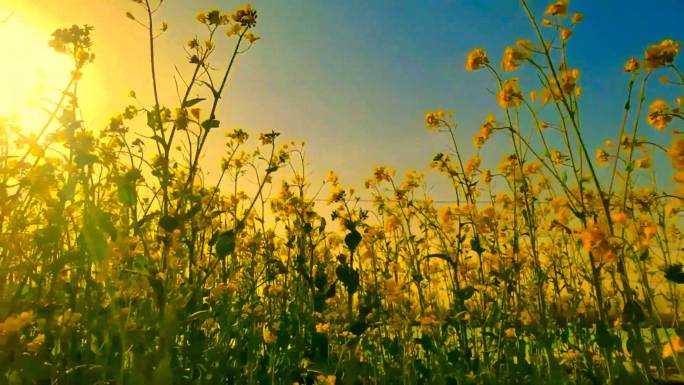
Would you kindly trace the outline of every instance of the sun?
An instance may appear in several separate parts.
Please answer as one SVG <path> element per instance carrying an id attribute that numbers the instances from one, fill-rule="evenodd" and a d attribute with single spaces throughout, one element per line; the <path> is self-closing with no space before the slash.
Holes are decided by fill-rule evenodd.
<path id="1" fill-rule="evenodd" d="M 47 110 L 54 107 L 54 103 L 69 80 L 72 66 L 68 57 L 55 52 L 47 44 L 53 29 L 48 20 L 38 20 L 30 14 L 0 6 L 0 44 L 3 48 L 3 58 L 0 62 L 0 116 L 11 117 L 18 120 L 24 132 L 37 132 L 47 117 Z"/>

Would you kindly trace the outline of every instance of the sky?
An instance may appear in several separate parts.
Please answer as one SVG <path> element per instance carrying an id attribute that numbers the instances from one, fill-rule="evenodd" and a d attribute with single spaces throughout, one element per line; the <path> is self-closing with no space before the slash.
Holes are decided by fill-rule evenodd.
<path id="1" fill-rule="evenodd" d="M 336 170 L 344 184 L 360 186 L 376 165 L 390 165 L 401 171 L 411 169 L 426 170 L 434 152 L 447 150 L 447 137 L 425 130 L 424 112 L 436 109 L 452 110 L 459 125 L 457 135 L 467 156 L 473 154 L 471 138 L 489 112 L 501 113 L 489 90 L 494 86 L 485 72 L 469 73 L 464 70 L 465 55 L 474 47 L 483 47 L 497 66 L 504 48 L 520 38 L 532 38 L 530 26 L 517 0 L 347 0 L 343 1 L 253 0 L 259 14 L 256 32 L 261 38 L 247 54 L 240 56 L 218 117 L 224 130 L 239 127 L 254 134 L 275 129 L 287 140 L 305 141 L 312 179 L 322 181 L 328 170 Z M 66 62 L 51 52 L 46 43 L 52 30 L 73 24 L 93 24 L 97 59 L 83 81 L 85 120 L 95 129 L 103 127 L 108 117 L 129 105 L 128 90 L 134 89 L 142 101 L 152 104 L 144 30 L 123 16 L 127 10 L 141 15 L 131 0 L 0 0 L 0 17 L 12 15 L 0 28 L 0 43 L 5 49 L 0 80 L 6 85 L 21 79 L 24 92 L 0 90 L 0 114 L 9 114 L 26 100 L 60 86 L 68 75 Z M 683 0 L 573 0 L 570 10 L 584 13 L 585 19 L 573 34 L 569 51 L 572 64 L 582 70 L 581 84 L 584 90 L 581 107 L 588 140 L 595 145 L 618 132 L 627 82 L 622 66 L 630 56 L 642 57 L 644 48 L 665 38 L 684 40 L 680 17 L 684 14 Z M 187 74 L 182 45 L 202 30 L 193 17 L 200 11 L 215 7 L 228 11 L 243 3 L 231 0 L 166 0 L 157 17 L 170 25 L 169 31 L 159 39 L 159 80 L 166 95 L 173 96 L 174 62 Z M 223 150 L 221 133 L 215 132 L 204 167 L 216 166 Z M 503 154 L 494 145 L 482 151 L 483 160 L 494 166 Z M 670 95 L 671 91 L 657 84 L 651 90 L 654 95 Z M 535 12 L 541 14 L 547 1 L 530 1 Z M 442 192 L 438 182 L 434 182 L 438 200 Z"/>

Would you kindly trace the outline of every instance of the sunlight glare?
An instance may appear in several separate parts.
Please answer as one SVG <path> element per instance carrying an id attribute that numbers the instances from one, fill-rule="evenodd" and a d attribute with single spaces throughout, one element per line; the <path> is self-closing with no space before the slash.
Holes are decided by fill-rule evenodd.
<path id="1" fill-rule="evenodd" d="M 27 20 L 24 16 L 5 9 L 0 8 L 0 41 L 6 53 L 4 59 L 0 64 L 0 116 L 18 116 L 20 124 L 25 132 L 38 132 L 47 115 L 45 111 L 53 106 L 52 102 L 59 96 L 60 91 L 69 81 L 71 67 L 69 58 L 58 54 L 51 49 L 47 43 L 52 32 L 47 26 L 52 23 L 38 23 Z"/>

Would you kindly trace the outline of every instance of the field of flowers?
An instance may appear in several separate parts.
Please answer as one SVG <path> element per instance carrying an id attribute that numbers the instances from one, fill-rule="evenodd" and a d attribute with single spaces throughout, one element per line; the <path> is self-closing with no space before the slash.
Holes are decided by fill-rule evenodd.
<path id="1" fill-rule="evenodd" d="M 155 41 L 168 27 L 156 17 L 161 1 L 135 0 L 128 19 L 143 26 L 150 53 L 153 105 L 145 105 L 131 92 L 131 104 L 103 129 L 89 130 L 81 119 L 77 86 L 95 58 L 89 25 L 56 30 L 48 44 L 73 59 L 73 74 L 43 125 L 27 133 L 10 118 L 0 118 L 0 384 L 604 384 L 676 383 L 684 379 L 683 287 L 684 139 L 684 99 L 646 98 L 646 90 L 657 79 L 680 92 L 684 78 L 676 64 L 681 42 L 666 39 L 645 48 L 644 55 L 625 63 L 622 124 L 600 148 L 589 147 L 582 123 L 580 70 L 573 66 L 566 49 L 583 18 L 563 0 L 550 3 L 542 16 L 533 14 L 525 0 L 520 0 L 537 40 L 517 40 L 496 62 L 483 47 L 471 51 L 464 66 L 492 89 L 500 110 L 486 115 L 476 138 L 464 138 L 451 111 L 428 111 L 425 126 L 446 143 L 429 163 L 452 185 L 454 204 L 438 204 L 425 193 L 424 175 L 412 171 L 401 177 L 388 167 L 370 168 L 363 194 L 346 186 L 331 172 L 321 198 L 307 176 L 302 146 L 283 140 L 277 132 L 256 133 L 225 128 L 216 117 L 229 77 L 239 68 L 235 59 L 257 42 L 257 10 L 248 4 L 228 13 L 212 9 L 195 17 L 207 34 L 183 47 L 194 70 L 184 75 L 179 105 L 161 106 L 155 65 Z M 199 161 L 216 133 L 226 133 L 218 183 L 208 183 Z M 508 153 L 497 167 L 487 169 L 478 156 L 462 158 L 464 145 L 485 151 L 491 136 L 506 138 Z M 655 130 L 669 133 L 667 143 L 648 138 Z M 231 47 L 228 58 L 215 55 L 218 45 Z M 518 79 L 518 72 L 536 80 L 527 84 Z M 275 183 L 276 194 L 266 194 Z"/>

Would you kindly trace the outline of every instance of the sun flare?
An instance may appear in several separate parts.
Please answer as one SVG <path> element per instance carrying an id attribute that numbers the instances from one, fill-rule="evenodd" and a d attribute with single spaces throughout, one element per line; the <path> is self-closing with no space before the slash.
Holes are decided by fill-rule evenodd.
<path id="1" fill-rule="evenodd" d="M 70 71 L 69 58 L 61 57 L 47 46 L 47 40 L 49 33 L 46 28 L 35 25 L 21 16 L 10 11 L 0 10 L 0 16 L 5 20 L 0 26 L 0 42 L 8 54 L 0 64 L 0 82 L 3 86 L 0 90 L 0 115 L 7 116 L 18 116 L 22 126 L 31 132 L 38 129 L 34 126 L 41 121 L 43 107 L 48 107 L 49 100 L 68 82 Z"/>

